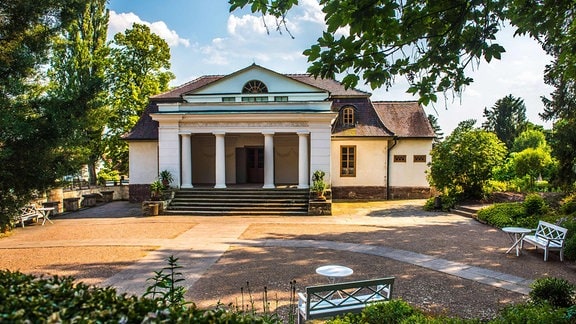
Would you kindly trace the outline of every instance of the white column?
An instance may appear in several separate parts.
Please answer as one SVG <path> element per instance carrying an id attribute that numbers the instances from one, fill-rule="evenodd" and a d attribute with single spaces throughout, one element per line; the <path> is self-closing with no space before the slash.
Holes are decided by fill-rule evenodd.
<path id="1" fill-rule="evenodd" d="M 274 132 L 263 132 L 264 138 L 264 183 L 263 188 L 275 188 L 274 179 L 274 137 L 273 139 Z"/>
<path id="2" fill-rule="evenodd" d="M 191 145 L 191 134 L 181 134 L 182 141 L 182 161 L 181 165 L 182 183 L 181 188 L 193 188 L 192 181 L 192 159 L 191 152 L 192 154 Z"/>
<path id="3" fill-rule="evenodd" d="M 298 188 L 305 189 L 309 188 L 309 174 L 308 151 L 308 136 L 309 132 L 302 131 L 297 133 L 299 138 L 299 151 L 298 174 L 299 181 Z"/>
<path id="4" fill-rule="evenodd" d="M 216 139 L 216 145 L 215 168 L 215 184 L 214 188 L 226 188 L 225 159 L 225 132 L 214 132 Z"/>

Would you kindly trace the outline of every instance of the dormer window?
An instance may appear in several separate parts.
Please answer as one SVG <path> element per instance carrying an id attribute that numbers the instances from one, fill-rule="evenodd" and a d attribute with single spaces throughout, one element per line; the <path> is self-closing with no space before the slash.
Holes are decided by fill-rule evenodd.
<path id="1" fill-rule="evenodd" d="M 243 87 L 242 92 L 244 94 L 253 94 L 268 93 L 268 90 L 266 85 L 262 82 L 258 80 L 251 80 L 246 83 Z"/>
<path id="2" fill-rule="evenodd" d="M 354 126 L 355 122 L 355 111 L 354 107 L 348 106 L 347 106 L 342 109 L 341 115 L 342 113 L 342 122 L 344 126 Z"/>

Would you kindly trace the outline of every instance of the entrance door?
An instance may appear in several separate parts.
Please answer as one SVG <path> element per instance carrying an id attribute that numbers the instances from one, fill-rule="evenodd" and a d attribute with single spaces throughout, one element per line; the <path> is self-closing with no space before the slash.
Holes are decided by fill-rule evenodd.
<path id="1" fill-rule="evenodd" d="M 247 147 L 246 150 L 247 182 L 250 183 L 264 183 L 264 147 Z"/>

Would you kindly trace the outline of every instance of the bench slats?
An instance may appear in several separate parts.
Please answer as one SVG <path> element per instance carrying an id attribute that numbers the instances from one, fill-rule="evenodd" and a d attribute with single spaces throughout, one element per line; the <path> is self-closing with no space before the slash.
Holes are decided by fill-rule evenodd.
<path id="1" fill-rule="evenodd" d="M 539 247 L 544 249 L 544 261 L 547 261 L 549 251 L 560 251 L 560 260 L 563 261 L 563 257 L 564 243 L 567 232 L 567 229 L 544 221 L 539 221 L 538 226 L 534 235 L 528 235 L 524 236 L 523 241 L 533 245 L 537 248 Z"/>
<path id="2" fill-rule="evenodd" d="M 390 299 L 393 289 L 394 277 L 376 279 L 306 287 L 306 295 L 299 293 L 299 323 L 302 320 L 326 317 L 352 312 L 359 312 L 368 304 L 376 302 L 386 301 Z"/>

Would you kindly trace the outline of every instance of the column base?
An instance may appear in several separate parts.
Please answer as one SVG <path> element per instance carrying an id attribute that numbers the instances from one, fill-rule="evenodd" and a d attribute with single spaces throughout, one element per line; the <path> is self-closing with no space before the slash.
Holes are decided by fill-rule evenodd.
<path id="1" fill-rule="evenodd" d="M 184 184 L 180 187 L 183 189 L 188 189 L 193 188 L 193 185 L 191 184 Z"/>
<path id="2" fill-rule="evenodd" d="M 261 188 L 266 189 L 271 189 L 276 188 L 274 184 L 266 184 Z"/>
<path id="3" fill-rule="evenodd" d="M 296 187 L 299 189 L 308 189 L 311 187 L 307 184 L 301 185 L 300 184 Z"/>
<path id="4" fill-rule="evenodd" d="M 226 188 L 228 187 L 224 184 L 217 184 L 213 187 L 216 189 L 221 189 Z"/>

